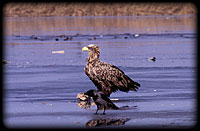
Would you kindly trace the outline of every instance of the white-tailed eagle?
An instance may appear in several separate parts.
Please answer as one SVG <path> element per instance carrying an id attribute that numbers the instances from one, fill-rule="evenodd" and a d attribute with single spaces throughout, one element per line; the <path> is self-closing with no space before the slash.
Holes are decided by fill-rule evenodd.
<path id="1" fill-rule="evenodd" d="M 126 75 L 125 74 L 124 72 L 117 67 L 111 64 L 104 62 L 99 59 L 100 51 L 99 47 L 96 45 L 91 44 L 86 47 L 84 47 L 83 46 L 82 51 L 87 51 L 88 53 L 88 57 L 86 61 L 85 73 L 95 85 L 98 89 L 98 90 L 103 92 L 105 95 L 109 97 L 111 93 L 116 91 L 119 90 L 124 92 L 133 91 L 137 91 L 137 90 L 140 86 L 140 84 L 134 81 Z"/>

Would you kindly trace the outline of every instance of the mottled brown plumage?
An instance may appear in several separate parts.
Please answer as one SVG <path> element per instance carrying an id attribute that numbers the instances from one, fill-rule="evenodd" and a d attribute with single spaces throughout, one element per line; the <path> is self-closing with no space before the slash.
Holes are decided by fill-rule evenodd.
<path id="1" fill-rule="evenodd" d="M 103 92 L 106 96 L 110 96 L 111 93 L 116 91 L 118 90 L 126 92 L 131 91 L 129 90 L 137 91 L 137 90 L 140 86 L 140 84 L 132 80 L 121 70 L 117 67 L 111 64 L 107 63 L 104 62 L 99 59 L 100 51 L 99 47 L 97 45 L 93 45 L 91 44 L 86 47 L 82 48 L 82 51 L 87 50 L 88 52 L 88 57 L 86 61 L 85 73 L 95 85 L 98 89 L 98 90 Z"/>

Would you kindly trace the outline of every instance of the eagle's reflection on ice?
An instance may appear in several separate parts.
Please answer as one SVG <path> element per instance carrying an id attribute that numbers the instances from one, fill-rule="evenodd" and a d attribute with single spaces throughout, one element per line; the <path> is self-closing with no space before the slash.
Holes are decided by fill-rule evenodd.
<path id="1" fill-rule="evenodd" d="M 87 127 L 92 127 L 107 126 L 115 126 L 124 125 L 125 123 L 126 122 L 130 120 L 130 118 L 101 118 L 99 119 L 93 119 L 88 121 L 85 125 Z"/>

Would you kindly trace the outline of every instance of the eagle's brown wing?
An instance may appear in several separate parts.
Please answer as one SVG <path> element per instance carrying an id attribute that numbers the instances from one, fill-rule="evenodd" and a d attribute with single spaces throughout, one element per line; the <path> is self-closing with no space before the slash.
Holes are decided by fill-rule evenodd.
<path id="1" fill-rule="evenodd" d="M 105 95 L 110 96 L 111 93 L 116 91 L 118 90 L 122 91 L 127 92 L 130 90 L 132 90 L 137 91 L 137 90 L 140 86 L 140 84 L 131 80 L 128 76 L 124 74 L 124 72 L 117 67 L 113 65 L 103 62 L 99 60 L 94 65 L 90 67 L 90 71 L 86 72 L 86 73 L 96 86 L 97 86 L 98 90 L 102 91 Z"/>

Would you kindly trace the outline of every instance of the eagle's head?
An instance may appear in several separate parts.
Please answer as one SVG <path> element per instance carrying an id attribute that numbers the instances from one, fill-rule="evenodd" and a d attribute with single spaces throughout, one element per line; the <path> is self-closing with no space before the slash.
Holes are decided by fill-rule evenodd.
<path id="1" fill-rule="evenodd" d="M 82 48 L 82 51 L 87 51 L 88 53 L 88 60 L 93 61 L 91 60 L 98 59 L 100 54 L 100 50 L 98 46 L 93 44 L 91 44 Z"/>

